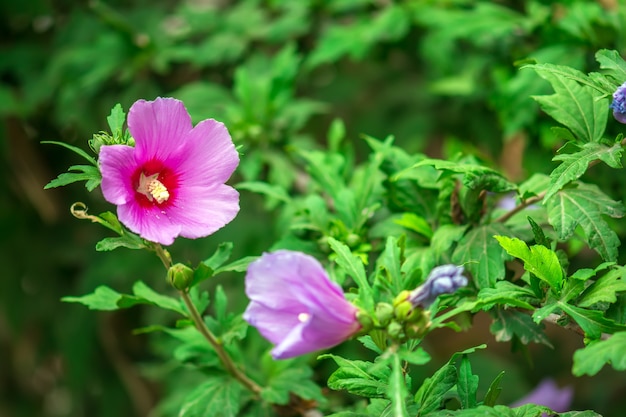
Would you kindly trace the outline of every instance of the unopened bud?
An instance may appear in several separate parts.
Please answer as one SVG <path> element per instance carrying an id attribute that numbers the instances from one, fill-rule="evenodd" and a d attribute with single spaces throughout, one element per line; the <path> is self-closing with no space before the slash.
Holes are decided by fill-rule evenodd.
<path id="1" fill-rule="evenodd" d="M 394 307 L 387 303 L 378 303 L 375 310 L 376 318 L 381 326 L 386 326 L 394 316 Z"/>
<path id="2" fill-rule="evenodd" d="M 194 271 L 189 267 L 181 263 L 177 263 L 169 268 L 167 276 L 168 278 L 168 282 L 175 288 L 182 291 L 187 289 L 193 280 L 194 275 Z"/>
<path id="3" fill-rule="evenodd" d="M 360 310 L 359 310 L 356 315 L 357 320 L 361 326 L 361 333 L 366 334 L 372 329 L 374 325 L 372 317 L 364 311 Z"/>
<path id="4" fill-rule="evenodd" d="M 398 339 L 404 335 L 403 326 L 399 323 L 395 321 L 392 321 L 387 327 L 387 331 L 389 336 L 394 339 Z"/>
<path id="5" fill-rule="evenodd" d="M 464 270 L 463 268 L 455 265 L 443 265 L 433 269 L 429 275 L 425 283 L 411 292 L 408 299 L 413 306 L 421 306 L 426 308 L 432 304 L 439 295 L 444 294 L 449 294 L 453 293 L 458 289 L 467 285 L 468 281 L 466 277 L 462 275 Z"/>

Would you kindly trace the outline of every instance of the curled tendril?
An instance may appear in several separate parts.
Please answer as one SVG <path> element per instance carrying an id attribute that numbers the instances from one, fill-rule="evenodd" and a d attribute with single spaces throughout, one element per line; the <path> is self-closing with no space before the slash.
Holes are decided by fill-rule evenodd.
<path id="1" fill-rule="evenodd" d="M 84 203 L 80 202 L 75 202 L 70 208 L 71 214 L 75 217 L 79 219 L 85 219 L 90 220 L 93 222 L 102 223 L 102 219 L 97 216 L 87 214 L 88 208 Z"/>

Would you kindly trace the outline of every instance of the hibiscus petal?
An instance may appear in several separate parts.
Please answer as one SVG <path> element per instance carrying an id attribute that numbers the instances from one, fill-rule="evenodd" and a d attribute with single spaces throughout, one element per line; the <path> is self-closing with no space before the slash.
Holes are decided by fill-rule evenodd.
<path id="1" fill-rule="evenodd" d="M 158 98 L 154 101 L 139 100 L 133 104 L 129 111 L 128 118 L 128 129 L 135 140 L 136 158 L 138 162 L 144 163 L 153 160 L 165 161 L 185 149 L 187 145 L 186 137 L 191 131 L 193 127 L 191 119 L 183 103 L 179 100 L 171 98 Z"/>
<path id="2" fill-rule="evenodd" d="M 179 234 L 181 230 L 181 226 L 171 221 L 166 212 L 156 207 L 142 207 L 134 200 L 128 203 L 118 206 L 118 216 L 120 221 L 124 224 L 132 231 L 139 234 L 143 238 L 150 241 L 160 243 L 164 245 L 171 245 Z"/>
<path id="3" fill-rule="evenodd" d="M 193 149 L 193 152 L 188 152 L 178 168 L 182 180 L 192 185 L 224 183 L 228 180 L 239 163 L 239 155 L 225 126 L 220 122 L 211 119 L 203 121 L 196 125 L 187 137 L 188 149 Z"/>
<path id="4" fill-rule="evenodd" d="M 181 236 L 188 238 L 196 238 L 208 236 L 232 221 L 239 211 L 239 193 L 231 187 L 223 184 L 216 185 L 210 188 L 197 186 L 193 187 L 185 184 L 180 189 L 172 206 L 168 207 L 168 215 L 170 219 L 181 227 Z"/>
<path id="5" fill-rule="evenodd" d="M 131 177 L 137 166 L 134 157 L 134 148 L 124 145 L 112 145 L 110 146 L 104 146 L 100 149 L 99 160 L 99 165 L 102 175 L 101 187 L 105 199 L 109 202 L 117 205 L 126 203 L 134 199 L 134 191 L 131 182 Z"/>
<path id="6" fill-rule="evenodd" d="M 259 303 L 251 302 L 246 309 L 243 315 L 244 320 L 256 327 L 263 336 L 269 341 L 275 344 L 280 342 L 291 329 L 299 324 L 298 313 L 287 310 L 280 311 L 271 309 Z"/>

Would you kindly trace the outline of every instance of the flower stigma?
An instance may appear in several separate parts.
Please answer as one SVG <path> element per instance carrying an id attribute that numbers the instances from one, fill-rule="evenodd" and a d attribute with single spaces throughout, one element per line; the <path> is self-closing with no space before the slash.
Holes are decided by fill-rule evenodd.
<path id="1" fill-rule="evenodd" d="M 138 186 L 136 191 L 146 196 L 150 202 L 156 200 L 157 204 L 161 204 L 169 199 L 170 193 L 162 182 L 158 180 L 159 172 L 149 176 L 147 176 L 142 172 L 141 172 Z"/>
<path id="2" fill-rule="evenodd" d="M 309 320 L 310 316 L 310 314 L 306 313 L 300 313 L 298 316 L 298 320 L 303 323 L 307 322 Z"/>

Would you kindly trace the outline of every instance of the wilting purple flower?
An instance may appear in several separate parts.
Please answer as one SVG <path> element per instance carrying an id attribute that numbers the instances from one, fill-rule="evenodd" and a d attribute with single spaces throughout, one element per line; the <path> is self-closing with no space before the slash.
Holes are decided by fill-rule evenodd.
<path id="1" fill-rule="evenodd" d="M 467 278 L 463 276 L 464 268 L 456 265 L 443 265 L 432 269 L 425 283 L 409 293 L 408 301 L 414 306 L 419 305 L 423 307 L 427 307 L 431 305 L 439 295 L 454 292 L 459 288 L 466 286 L 468 282 Z"/>
<path id="2" fill-rule="evenodd" d="M 312 257 L 299 252 L 280 250 L 263 256 L 249 265 L 245 279 L 246 293 L 251 300 L 243 316 L 246 321 L 257 328 L 262 335 L 275 345 L 271 352 L 274 359 L 284 359 L 331 347 L 340 343 L 355 333 L 361 327 L 356 318 L 357 308 L 345 299 L 342 288 L 331 281 L 320 263 Z"/>
<path id="3" fill-rule="evenodd" d="M 99 162 L 102 178 L 101 187 L 106 200 L 117 205 L 118 219 L 131 230 L 147 240 L 170 246 L 177 236 L 196 238 L 210 235 L 231 221 L 239 211 L 239 195 L 233 188 L 224 184 L 238 165 L 239 157 L 228 132 L 223 124 L 211 119 L 202 121 L 193 128 L 191 119 L 182 102 L 171 98 L 158 98 L 154 101 L 138 100 L 129 110 L 128 127 L 136 146 L 118 145 L 103 146 L 100 151 Z"/>
<path id="4" fill-rule="evenodd" d="M 613 109 L 613 116 L 618 122 L 626 124 L 626 81 L 617 89 L 613 95 L 613 100 L 611 104 L 610 103 L 610 108 Z"/>
<path id="5" fill-rule="evenodd" d="M 524 397 L 510 405 L 510 407 L 515 408 L 527 404 L 533 404 L 545 406 L 556 412 L 563 412 L 568 411 L 572 401 L 574 392 L 572 387 L 568 386 L 560 389 L 553 380 L 548 378 L 541 381 L 541 383 L 532 391 Z"/>

